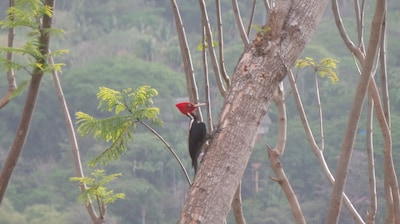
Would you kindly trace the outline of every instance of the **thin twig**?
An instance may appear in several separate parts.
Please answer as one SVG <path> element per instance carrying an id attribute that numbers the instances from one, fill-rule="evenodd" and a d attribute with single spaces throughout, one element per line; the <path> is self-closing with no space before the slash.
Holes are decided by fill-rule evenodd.
<path id="1" fill-rule="evenodd" d="M 292 212 L 295 219 L 296 223 L 306 223 L 305 219 L 296 195 L 285 173 L 281 160 L 280 160 L 284 152 L 286 143 L 287 129 L 287 121 L 286 108 L 284 100 L 283 83 L 281 82 L 278 86 L 271 100 L 275 103 L 278 113 L 278 136 L 276 148 L 272 149 L 267 145 L 267 151 L 268 157 L 270 161 L 270 167 L 275 172 L 276 178 L 270 178 L 273 180 L 277 179 L 289 203 Z"/>
<path id="2" fill-rule="evenodd" d="M 211 105 L 210 88 L 209 79 L 207 57 L 205 46 L 205 38 L 206 40 L 205 33 L 205 27 L 203 23 L 202 41 L 203 45 L 202 50 L 203 73 L 204 77 L 205 87 L 206 109 L 207 115 L 207 121 L 208 133 L 211 133 L 213 130 L 212 122 Z"/>
<path id="3" fill-rule="evenodd" d="M 224 61 L 224 42 L 223 37 L 222 20 L 221 7 L 220 0 L 216 0 L 217 21 L 218 44 L 219 52 L 219 63 L 221 75 L 225 82 L 227 89 L 229 89 L 231 82 L 229 77 L 226 71 L 226 69 Z"/>
<path id="4" fill-rule="evenodd" d="M 199 99 L 197 86 L 194 71 L 193 65 L 190 53 L 189 47 L 186 36 L 182 19 L 180 15 L 179 9 L 177 4 L 175 0 L 170 0 L 173 12 L 175 24 L 176 26 L 179 42 L 180 50 L 181 50 L 182 60 L 186 77 L 187 87 L 190 102 L 198 103 Z"/>
<path id="5" fill-rule="evenodd" d="M 12 66 L 11 65 L 7 71 L 8 90 L 6 94 L 3 98 L 0 99 L 0 109 L 4 107 L 10 101 L 11 95 L 12 92 L 17 89 L 16 79 L 14 74 L 14 70 Z M 8 40 L 7 47 L 11 49 L 14 45 L 14 38 L 15 32 L 14 27 L 10 26 L 8 29 Z M 6 59 L 8 63 L 14 62 L 13 61 L 13 54 L 11 51 L 7 51 L 6 55 Z M 8 16 L 9 20 L 12 22 L 14 21 L 14 17 L 12 13 L 10 12 Z M 14 0 L 10 0 L 9 3 L 9 8 L 13 7 L 14 5 Z"/>
<path id="6" fill-rule="evenodd" d="M 192 184 L 188 174 L 183 164 L 173 149 L 165 139 L 155 130 L 153 128 L 142 121 L 139 122 L 144 126 L 160 139 L 165 145 L 173 155 L 178 162 L 181 168 L 184 173 L 189 184 L 190 185 Z"/>
<path id="7" fill-rule="evenodd" d="M 318 75 L 316 74 L 314 75 L 315 79 L 316 93 L 317 101 L 317 105 L 319 113 L 320 121 L 320 129 L 321 143 L 320 150 L 324 151 L 324 136 L 323 119 L 322 108 L 320 96 L 320 92 L 318 80 Z"/>
<path id="8" fill-rule="evenodd" d="M 256 0 L 253 0 L 253 2 L 251 12 L 250 19 L 247 29 L 247 36 L 249 37 L 251 29 L 251 27 L 253 23 L 254 16 L 255 10 Z"/>
<path id="9" fill-rule="evenodd" d="M 269 0 L 263 0 L 264 5 L 267 13 L 267 15 L 269 11 L 271 8 L 271 4 L 270 6 Z"/>
<path id="10" fill-rule="evenodd" d="M 232 201 L 232 205 L 233 215 L 234 215 L 236 224 L 246 224 L 246 223 L 243 212 L 242 206 L 242 202 L 241 189 L 242 189 L 241 185 L 241 181 L 239 181 L 239 183 L 235 193 L 234 197 Z"/>
<path id="11" fill-rule="evenodd" d="M 368 99 L 367 119 L 366 140 L 366 149 L 368 161 L 368 169 L 369 183 L 370 201 L 370 205 L 368 209 L 366 222 L 369 224 L 374 224 L 375 222 L 375 217 L 377 209 L 377 201 L 376 182 L 374 154 L 373 141 L 373 105 L 374 103 L 371 96 L 369 96 Z"/>
<path id="12" fill-rule="evenodd" d="M 78 144 L 73 124 L 66 101 L 64 95 L 57 71 L 53 70 L 52 73 L 53 82 L 55 87 L 62 112 L 63 112 L 70 143 L 71 145 L 71 149 L 74 159 L 75 167 L 75 171 L 79 178 L 83 178 L 84 176 L 83 170 L 80 157 L 80 153 Z M 91 218 L 94 223 L 98 218 L 93 206 L 92 202 L 90 198 L 88 198 L 88 203 L 86 204 L 86 208 Z M 80 184 L 80 189 L 82 193 L 86 191 L 87 187 L 85 183 Z M 54 66 L 54 61 L 51 55 L 48 61 L 50 65 Z"/>
<path id="13" fill-rule="evenodd" d="M 313 152 L 316 156 L 320 166 L 322 173 L 332 186 L 335 180 L 327 164 L 322 150 L 321 150 L 316 142 L 308 121 L 307 115 L 306 115 L 295 79 L 293 72 L 289 69 L 288 77 L 291 87 L 293 95 L 301 121 L 304 130 L 307 137 L 308 142 Z M 364 222 L 362 218 L 352 204 L 350 200 L 343 191 L 343 198 L 344 204 L 351 214 L 355 222 L 359 224 L 363 224 Z"/>
<path id="14" fill-rule="evenodd" d="M 249 42 L 249 40 L 244 27 L 243 22 L 241 18 L 240 11 L 238 5 L 237 0 L 232 0 L 233 9 L 236 23 L 237 24 L 240 35 L 241 38 L 245 48 L 248 46 Z"/>
<path id="15" fill-rule="evenodd" d="M 206 36 L 207 44 L 207 48 L 209 53 L 210 59 L 218 88 L 222 96 L 225 97 L 226 93 L 226 89 L 224 85 L 222 80 L 221 73 L 217 57 L 215 52 L 215 48 L 213 45 L 213 38 L 211 30 L 211 26 L 209 21 L 208 14 L 206 9 L 206 5 L 204 0 L 199 0 L 199 5 L 201 13 L 202 19 L 202 24 L 204 24 Z"/>
<path id="16" fill-rule="evenodd" d="M 365 56 L 364 55 L 360 49 L 361 48 L 357 48 L 356 46 L 350 38 L 344 26 L 343 21 L 341 17 L 337 0 L 332 0 L 332 7 L 333 13 L 337 27 L 342 38 L 344 42 L 348 49 L 350 49 L 351 52 L 356 55 L 357 58 L 362 58 Z"/>

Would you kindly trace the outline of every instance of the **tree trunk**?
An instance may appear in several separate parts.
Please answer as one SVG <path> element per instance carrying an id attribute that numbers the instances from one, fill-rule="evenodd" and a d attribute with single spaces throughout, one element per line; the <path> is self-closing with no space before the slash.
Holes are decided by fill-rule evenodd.
<path id="1" fill-rule="evenodd" d="M 40 68 L 36 67 L 32 72 L 30 84 L 21 118 L 16 135 L 8 155 L 5 161 L 2 169 L 0 175 L 0 205 L 3 199 L 10 179 L 13 171 L 16 165 L 25 143 L 26 138 L 28 134 L 32 116 L 34 111 L 42 77 L 43 76 L 43 72 Z M 50 37 L 46 29 L 51 28 L 52 22 L 52 17 L 44 14 L 41 31 L 40 29 L 41 34 L 38 41 L 40 42 L 39 50 L 42 56 L 48 54 Z M 54 4 L 54 0 L 46 0 L 45 4 L 53 9 Z M 46 63 L 45 59 L 41 58 L 36 62 L 42 65 Z M 40 131 L 46 131 L 45 129 Z"/>
<path id="2" fill-rule="evenodd" d="M 311 0 L 284 0 L 277 2 L 276 6 L 272 11 L 266 28 L 267 32 L 257 34 L 255 39 L 247 47 L 239 60 L 234 72 L 232 82 L 219 117 L 219 123 L 209 143 L 208 149 L 200 169 L 188 194 L 180 219 L 179 223 L 223 223 L 229 211 L 234 194 L 245 170 L 255 142 L 258 130 L 262 120 L 267 112 L 268 105 L 275 89 L 279 82 L 285 77 L 288 70 L 293 64 L 311 37 L 326 7 L 327 1 Z"/>

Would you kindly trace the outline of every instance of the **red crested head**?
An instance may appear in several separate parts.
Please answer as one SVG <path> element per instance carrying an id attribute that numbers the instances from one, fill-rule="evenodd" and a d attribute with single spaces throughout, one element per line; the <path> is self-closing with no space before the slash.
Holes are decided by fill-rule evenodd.
<path id="1" fill-rule="evenodd" d="M 187 115 L 193 113 L 193 111 L 197 109 L 197 107 L 198 107 L 206 104 L 196 104 L 189 102 L 182 102 L 177 104 L 176 105 L 176 106 L 182 114 Z"/>

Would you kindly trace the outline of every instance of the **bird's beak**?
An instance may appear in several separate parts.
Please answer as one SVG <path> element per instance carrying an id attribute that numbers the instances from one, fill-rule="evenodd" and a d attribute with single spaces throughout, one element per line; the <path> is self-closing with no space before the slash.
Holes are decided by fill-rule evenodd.
<path id="1" fill-rule="evenodd" d="M 205 106 L 207 104 L 205 103 L 199 103 L 192 106 L 196 107 Z"/>

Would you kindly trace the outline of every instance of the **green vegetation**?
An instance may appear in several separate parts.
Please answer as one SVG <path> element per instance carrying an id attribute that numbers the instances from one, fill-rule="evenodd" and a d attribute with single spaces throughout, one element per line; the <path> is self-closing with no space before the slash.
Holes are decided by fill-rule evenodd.
<path id="1" fill-rule="evenodd" d="M 111 190 L 107 191 L 107 189 L 104 185 L 110 182 L 118 177 L 123 175 L 121 173 L 115 174 L 105 175 L 105 170 L 95 170 L 92 174 L 93 178 L 87 177 L 71 177 L 70 180 L 73 181 L 78 182 L 81 184 L 86 184 L 88 188 L 80 195 L 79 199 L 89 205 L 89 198 L 93 198 L 97 200 L 98 206 L 105 206 L 113 202 L 118 199 L 124 199 L 126 194 L 120 193 L 115 193 Z"/>
<path id="2" fill-rule="evenodd" d="M 127 141 L 133 138 L 133 133 L 136 129 L 138 123 L 143 125 L 144 119 L 149 120 L 153 124 L 162 125 L 162 120 L 158 117 L 159 113 L 159 109 L 151 106 L 153 103 L 153 97 L 157 95 L 158 93 L 155 89 L 148 86 L 141 86 L 134 92 L 129 88 L 119 91 L 104 87 L 100 87 L 97 96 L 99 100 L 98 109 L 101 109 L 110 112 L 114 111 L 115 115 L 101 119 L 97 119 L 88 114 L 81 112 L 76 113 L 78 127 L 78 131 L 82 136 L 93 135 L 94 139 L 113 143 L 107 149 L 98 156 L 88 163 L 93 167 L 99 164 L 106 165 L 113 160 L 119 159 L 122 153 L 126 151 L 126 147 L 129 142 Z M 122 112 L 126 112 L 128 114 L 119 114 Z"/>
<path id="3" fill-rule="evenodd" d="M 156 0 L 133 2 L 129 0 L 112 1 L 84 0 L 80 1 L 58 0 L 56 4 L 54 27 L 66 31 L 63 40 L 51 40 L 52 49 L 69 49 L 69 53 L 56 58 L 56 62 L 65 63 L 61 77 L 65 95 L 72 115 L 81 110 L 99 120 L 106 119 L 105 113 L 97 110 L 96 96 L 100 86 L 106 86 L 103 106 L 108 110 L 109 102 L 116 102 L 117 96 L 128 90 L 135 90 L 143 86 L 150 86 L 159 92 L 152 107 L 160 108 L 158 117 L 164 121 L 164 127 L 155 128 L 174 148 L 186 167 L 190 168 L 190 161 L 187 151 L 187 134 L 188 120 L 179 114 L 174 106 L 178 99 L 186 96 L 186 86 L 169 2 Z M 25 147 L 7 191 L 6 199 L 0 208 L 0 223 L 62 223 L 64 219 L 69 223 L 91 223 L 83 205 L 77 199 L 80 193 L 77 183 L 68 180 L 75 175 L 65 126 L 50 76 L 45 76 Z M 175 223 L 178 217 L 188 188 L 188 184 L 177 163 L 162 143 L 142 127 L 135 128 L 134 141 L 129 141 L 119 160 L 110 162 L 106 167 L 97 165 L 108 173 L 124 173 L 121 177 L 107 184 L 109 188 L 125 194 L 125 200 L 117 200 L 110 205 L 107 220 L 117 223 L 141 223 L 143 217 L 147 223 Z M 351 86 L 358 78 L 353 59 L 343 44 L 330 16 L 326 14 L 302 57 L 338 59 L 337 74 L 340 78 L 334 86 L 327 79 L 320 82 L 321 98 L 325 121 L 325 153 L 329 166 L 334 169 L 354 90 Z M 326 220 L 321 208 L 326 207 L 330 188 L 320 172 L 318 164 L 309 148 L 291 96 L 287 97 L 288 126 L 288 140 L 282 162 L 302 206 L 308 223 L 321 223 Z M 245 215 L 248 223 L 293 223 L 290 210 L 277 184 L 270 180 L 270 172 L 265 144 L 274 145 L 276 137 L 276 109 L 271 105 L 269 115 L 272 121 L 268 132 L 260 135 L 243 179 L 243 195 Z M 398 136 L 400 121 L 400 62 L 400 45 L 397 41 L 399 34 L 396 23 L 399 17 L 399 1 L 389 1 L 387 47 L 390 92 L 392 100 L 392 136 Z M 16 130 L 25 94 L 11 101 L 0 113 L 0 162 L 4 160 Z M 201 53 L 196 50 L 201 40 L 201 28 L 195 1 L 179 1 L 196 69 L 200 66 Z M 223 11 L 226 62 L 228 72 L 233 71 L 243 47 L 237 34 L 232 12 Z M 315 103 L 314 76 L 312 71 L 302 68 L 297 80 L 314 133 L 319 133 Z M 78 138 L 83 164 L 87 164 L 112 144 L 87 138 Z M 349 178 L 362 176 L 366 169 L 358 167 L 365 161 L 363 136 L 360 130 Z M 347 183 L 346 190 L 352 198 L 363 199 L 367 180 L 363 179 Z M 377 174 L 383 169 L 381 136 L 377 134 L 374 140 L 377 157 Z M 355 27 L 352 23 L 354 16 L 349 12 L 353 7 L 343 9 L 345 23 L 349 31 Z M 17 31 L 16 48 L 27 49 L 22 43 L 27 41 L 26 31 Z M 259 192 L 255 191 L 255 177 L 252 163 L 261 163 L 258 175 Z M 29 78 L 22 69 L 16 73 L 18 84 Z M 0 32 L 0 42 L 3 47 L 7 37 L 7 30 L 3 28 Z M 400 170 L 400 155 L 396 149 L 393 153 L 396 167 Z M 256 13 L 254 21 L 260 25 L 264 20 L 263 15 Z M 8 89 L 3 80 L 0 84 L 0 96 Z M 133 116 L 127 110 L 123 111 L 118 107 L 119 116 Z M 393 137 L 393 148 L 400 148 L 400 139 Z M 384 223 L 384 215 L 381 210 L 375 222 Z M 219 104 L 217 100 L 213 104 L 216 122 Z M 340 223 L 352 222 L 345 212 Z M 361 214 L 365 214 L 366 205 L 356 205 Z M 250 10 L 248 5 L 242 4 L 244 16 Z M 1 1 L 0 9 L 7 9 L 7 1 Z M 96 172 L 89 167 L 85 167 L 85 174 Z M 201 87 L 202 75 L 197 71 L 198 79 Z M 213 98 L 217 95 L 216 89 L 212 89 Z M 229 216 L 228 223 L 232 223 L 233 217 Z M 383 192 L 380 183 L 377 191 Z M 30 60 L 18 58 L 17 62 Z M 136 91 L 127 91 L 127 96 Z M 226 6 L 230 1 L 222 1 Z"/>

